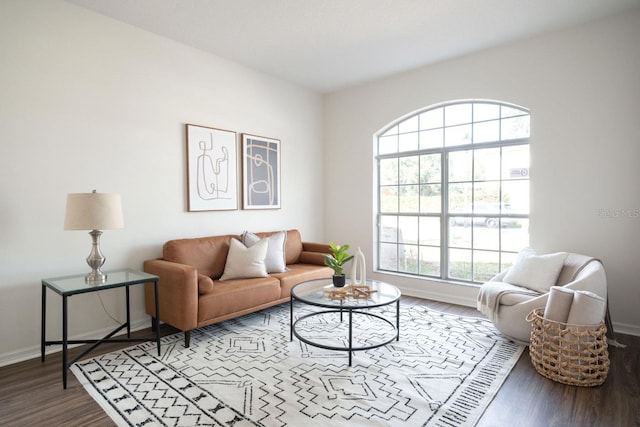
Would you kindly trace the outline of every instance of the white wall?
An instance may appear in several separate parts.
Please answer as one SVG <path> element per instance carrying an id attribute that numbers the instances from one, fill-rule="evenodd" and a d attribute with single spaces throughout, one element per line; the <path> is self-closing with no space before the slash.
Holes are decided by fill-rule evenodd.
<path id="1" fill-rule="evenodd" d="M 372 230 L 374 219 L 369 208 L 373 206 L 373 134 L 399 117 L 432 104 L 459 99 L 495 99 L 520 105 L 531 109 L 531 245 L 540 251 L 569 251 L 596 256 L 604 262 L 608 277 L 611 314 L 618 330 L 640 334 L 640 257 L 640 192 L 637 187 L 640 180 L 640 51 L 640 9 L 629 13 L 543 36 L 517 42 L 341 91 L 325 96 L 325 183 L 325 230 L 326 239 L 361 247 L 370 261 L 373 256 Z M 477 288 L 377 274 L 373 276 L 398 284 L 406 293 L 472 305 L 475 301 Z M 634 217 L 602 217 L 622 210 L 630 210 Z"/>
<path id="2" fill-rule="evenodd" d="M 172 238 L 243 232 L 245 228 L 256 231 L 299 227 L 306 241 L 322 239 L 322 133 L 322 98 L 317 94 L 61 1 L 3 0 L 0 4 L 0 271 L 0 365 L 39 353 L 41 278 L 88 272 L 85 260 L 90 250 L 90 236 L 84 231 L 63 231 L 63 219 L 67 192 L 121 192 L 126 228 L 104 231 L 101 247 L 107 258 L 105 270 L 127 267 L 141 268 L 143 259 L 159 256 L 163 242 Z M 282 152 L 282 210 L 186 212 L 185 122 L 253 134 L 280 139 Z M 115 326 L 102 309 L 96 293 L 70 298 L 70 333 L 77 336 Z M 49 339 L 60 337 L 61 299 L 50 291 L 48 298 Z M 111 313 L 123 320 L 123 289 L 102 293 L 104 304 Z M 149 326 L 143 307 L 141 288 L 133 292 L 134 323 Z"/>

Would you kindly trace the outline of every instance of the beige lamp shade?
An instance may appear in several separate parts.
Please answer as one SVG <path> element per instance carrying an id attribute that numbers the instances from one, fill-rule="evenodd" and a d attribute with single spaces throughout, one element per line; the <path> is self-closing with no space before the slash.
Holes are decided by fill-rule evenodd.
<path id="1" fill-rule="evenodd" d="M 121 201 L 120 194 L 112 193 L 96 193 L 95 190 L 91 193 L 72 193 L 68 194 L 67 199 L 66 212 L 64 226 L 64 230 L 94 230 L 117 229 L 124 227 Z"/>

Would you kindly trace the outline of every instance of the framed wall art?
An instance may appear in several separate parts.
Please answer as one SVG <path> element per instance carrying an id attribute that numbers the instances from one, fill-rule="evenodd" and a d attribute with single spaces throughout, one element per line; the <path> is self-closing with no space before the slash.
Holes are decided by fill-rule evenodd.
<path id="1" fill-rule="evenodd" d="M 237 144 L 236 133 L 231 131 L 195 125 L 186 124 L 187 150 L 187 175 L 188 197 L 188 211 L 238 210 L 237 160 Z"/>
<path id="2" fill-rule="evenodd" d="M 243 209 L 279 209 L 281 204 L 280 177 L 281 164 L 280 159 L 280 141 L 275 139 L 246 134 L 242 134 L 242 158 L 243 180 Z"/>

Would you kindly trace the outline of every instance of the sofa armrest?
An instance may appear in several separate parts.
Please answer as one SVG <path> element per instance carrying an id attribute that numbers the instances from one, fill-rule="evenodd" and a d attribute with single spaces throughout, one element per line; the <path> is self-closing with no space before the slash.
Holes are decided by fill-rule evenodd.
<path id="1" fill-rule="evenodd" d="M 198 303 L 198 273 L 195 267 L 183 264 L 157 259 L 144 261 L 144 271 L 159 277 L 158 284 L 160 320 L 183 331 L 188 331 L 197 327 Z M 145 310 L 150 316 L 155 317 L 155 301 L 153 285 L 149 283 L 145 285 Z"/>
<path id="2" fill-rule="evenodd" d="M 302 242 L 302 251 L 299 258 L 299 263 L 320 265 L 324 265 L 324 254 L 330 254 L 331 252 L 328 244 L 322 243 Z"/>

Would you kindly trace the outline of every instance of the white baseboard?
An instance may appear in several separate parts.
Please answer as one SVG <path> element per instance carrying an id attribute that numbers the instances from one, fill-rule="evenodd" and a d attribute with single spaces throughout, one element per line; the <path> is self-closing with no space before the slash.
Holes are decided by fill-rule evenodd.
<path id="1" fill-rule="evenodd" d="M 403 288 L 399 287 L 403 295 L 419 298 L 432 300 L 442 302 L 464 306 L 469 307 L 476 307 L 476 302 L 475 298 L 470 298 L 462 296 L 453 296 L 450 294 L 445 294 L 434 292 L 424 289 L 411 289 Z"/>
<path id="2" fill-rule="evenodd" d="M 41 357 L 41 348 L 39 343 L 37 346 L 31 346 L 26 348 L 11 352 L 0 354 L 0 367 L 6 366 L 24 361 Z M 70 337 L 69 340 L 97 339 L 95 337 L 102 337 L 113 331 L 114 327 L 108 327 L 103 329 Z M 132 322 L 131 331 L 141 330 L 149 327 L 150 323 L 148 319 Z M 47 346 L 45 349 L 45 355 L 53 354 L 62 350 L 62 345 L 56 345 L 54 346 Z M 76 345 L 69 345 L 69 348 L 77 347 L 82 344 L 78 344 Z M 120 336 L 126 334 L 126 329 L 122 333 L 115 336 Z"/>
<path id="3" fill-rule="evenodd" d="M 640 326 L 622 323 L 617 322 L 613 322 L 613 328 L 615 333 L 625 334 L 629 335 L 640 336 Z"/>

